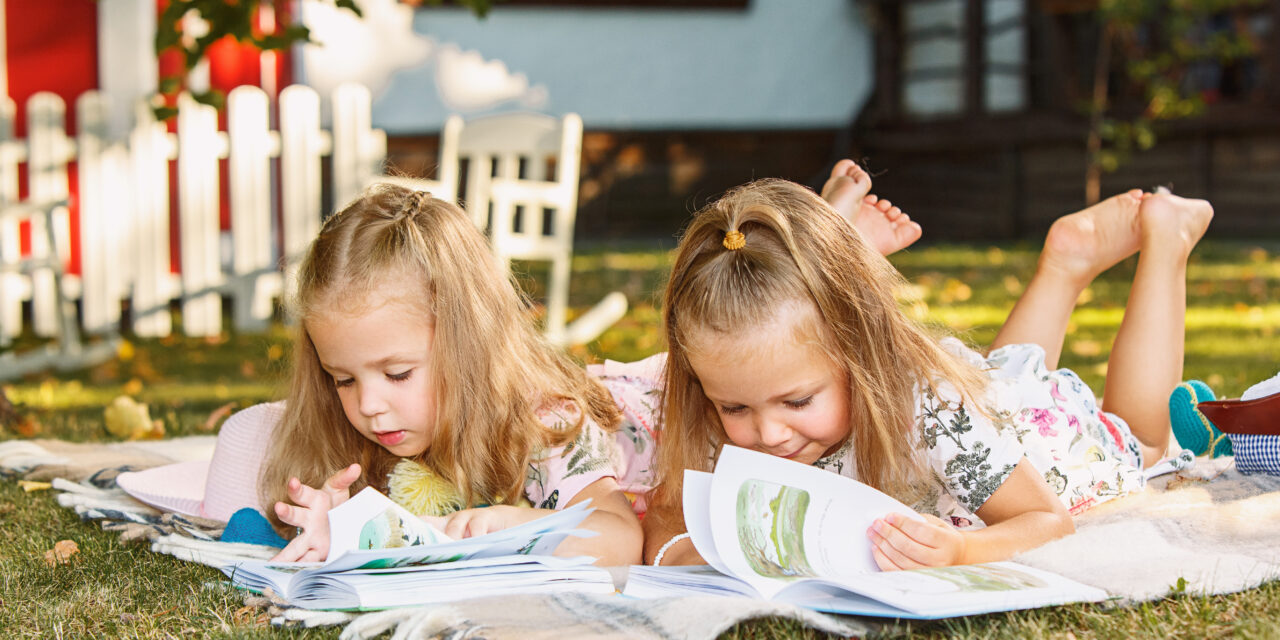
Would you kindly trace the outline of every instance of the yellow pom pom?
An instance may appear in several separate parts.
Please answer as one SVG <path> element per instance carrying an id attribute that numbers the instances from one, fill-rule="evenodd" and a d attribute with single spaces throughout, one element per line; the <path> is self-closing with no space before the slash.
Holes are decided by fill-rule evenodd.
<path id="1" fill-rule="evenodd" d="M 402 459 L 393 469 L 388 478 L 389 497 L 394 501 L 415 515 L 440 516 L 446 515 L 462 508 L 463 502 L 460 492 L 454 486 L 420 463 L 407 459 Z"/>

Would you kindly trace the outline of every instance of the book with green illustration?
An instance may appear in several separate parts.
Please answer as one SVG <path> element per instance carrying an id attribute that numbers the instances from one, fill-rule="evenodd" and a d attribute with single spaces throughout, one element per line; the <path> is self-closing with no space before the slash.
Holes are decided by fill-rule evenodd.
<path id="1" fill-rule="evenodd" d="M 578 591 L 611 593 L 615 590 L 609 572 L 592 564 L 594 557 L 562 558 L 549 555 L 568 535 L 596 535 L 575 528 L 591 511 L 585 502 L 521 525 L 476 537 L 454 540 L 372 488 L 367 488 L 329 513 L 330 545 L 326 563 L 244 561 L 222 567 L 235 586 L 258 592 L 270 591 L 296 606 L 313 609 L 369 610 L 452 601 L 473 597 L 532 592 Z"/>
<path id="2" fill-rule="evenodd" d="M 1048 572 L 1012 562 L 1004 562 L 885 572 L 875 565 L 866 531 L 875 519 L 891 512 L 920 517 L 896 499 L 854 480 L 800 463 L 725 445 L 713 474 L 686 470 L 684 485 L 684 513 L 691 540 L 709 566 L 677 567 L 633 566 L 623 595 L 641 598 L 717 594 L 769 599 L 837 613 L 919 619 L 929 619 L 1106 599 L 1106 592 Z"/>

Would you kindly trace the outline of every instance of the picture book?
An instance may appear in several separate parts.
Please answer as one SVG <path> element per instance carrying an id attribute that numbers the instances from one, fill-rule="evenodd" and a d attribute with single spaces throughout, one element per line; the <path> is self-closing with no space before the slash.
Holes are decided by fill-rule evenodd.
<path id="1" fill-rule="evenodd" d="M 875 564 L 866 531 L 875 519 L 893 511 L 918 519 L 919 515 L 895 499 L 857 481 L 810 466 L 731 446 L 724 447 L 713 474 L 686 470 L 684 482 L 684 513 L 691 540 L 709 566 L 683 567 L 635 566 L 629 573 L 624 596 L 645 597 L 721 594 L 771 599 L 836 613 L 918 619 L 929 619 L 1106 599 L 1106 592 L 1045 571 L 1009 562 L 881 572 Z"/>
<path id="2" fill-rule="evenodd" d="M 247 561 L 221 567 L 236 586 L 257 592 L 269 590 L 297 606 L 312 609 L 371 610 L 534 591 L 541 593 L 563 591 L 614 592 L 609 572 L 593 565 L 590 557 L 562 558 L 549 555 L 565 537 L 597 535 L 575 527 L 592 511 L 585 502 L 515 527 L 455 541 L 370 487 L 328 513 L 331 543 L 326 563 Z"/>

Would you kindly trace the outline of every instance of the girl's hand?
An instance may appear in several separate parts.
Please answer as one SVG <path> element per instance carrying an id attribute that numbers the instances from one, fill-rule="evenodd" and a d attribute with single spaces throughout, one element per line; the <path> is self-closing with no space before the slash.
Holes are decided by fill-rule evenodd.
<path id="1" fill-rule="evenodd" d="M 473 537 L 515 526 L 549 514 L 548 510 L 502 505 L 467 509 L 441 517 L 422 516 L 422 519 L 445 532 L 450 538 L 459 539 Z"/>
<path id="2" fill-rule="evenodd" d="M 867 532 L 872 544 L 873 557 L 881 570 L 897 570 L 960 564 L 965 552 L 966 541 L 965 534 L 936 516 L 922 513 L 925 522 L 909 518 L 901 514 L 891 513 L 875 521 Z"/>
<path id="3" fill-rule="evenodd" d="M 328 511 L 349 499 L 349 487 L 359 478 L 361 471 L 359 464 L 353 464 L 332 476 L 318 489 L 303 484 L 296 478 L 290 478 L 288 485 L 288 494 L 294 505 L 278 502 L 274 506 L 275 514 L 285 523 L 299 528 L 300 532 L 271 560 L 275 562 L 317 562 L 326 560 L 329 544 Z"/>

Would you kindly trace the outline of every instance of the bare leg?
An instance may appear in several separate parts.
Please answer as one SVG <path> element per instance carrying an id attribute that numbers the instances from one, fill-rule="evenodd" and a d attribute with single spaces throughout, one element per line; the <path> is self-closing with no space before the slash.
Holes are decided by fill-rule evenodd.
<path id="1" fill-rule="evenodd" d="M 1056 368 L 1061 352 L 1068 322 L 1080 294 L 1096 276 L 1137 251 L 1140 245 L 1139 205 L 1142 201 L 1142 191 L 1134 190 L 1105 200 L 1091 207 L 1058 219 L 1048 232 L 1035 274 L 993 341 L 992 349 L 1011 344 L 1030 343 L 1039 345 L 1045 350 L 1047 368 Z"/>
<path id="2" fill-rule="evenodd" d="M 852 160 L 844 159 L 837 163 L 822 190 L 821 195 L 829 204 L 854 225 L 865 240 L 882 255 L 888 255 L 909 246 L 921 237 L 923 229 L 889 201 L 870 194 L 871 177 Z"/>
<path id="3" fill-rule="evenodd" d="M 1182 379 L 1185 334 L 1186 268 L 1189 254 L 1208 227 L 1214 211 L 1208 202 L 1169 195 L 1154 195 L 1146 198 L 1140 207 L 1141 243 L 1139 259 L 1123 318 L 1110 355 L 1104 395 L 1104 409 L 1123 418 L 1142 445 L 1145 464 L 1149 466 L 1164 457 L 1171 433 L 1168 406 L 1169 395 Z"/>

